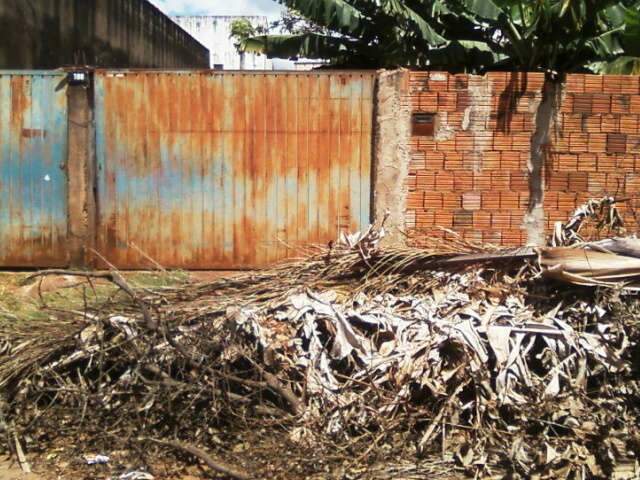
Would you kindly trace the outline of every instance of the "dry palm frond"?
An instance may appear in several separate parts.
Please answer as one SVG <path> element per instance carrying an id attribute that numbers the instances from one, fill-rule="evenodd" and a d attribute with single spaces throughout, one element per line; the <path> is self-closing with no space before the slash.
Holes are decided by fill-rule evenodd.
<path id="1" fill-rule="evenodd" d="M 585 248 L 576 249 L 560 248 L 547 248 L 540 251 L 540 263 L 547 277 L 579 285 L 621 287 L 634 290 L 640 288 L 640 259 L 607 252 L 595 251 Z"/>
<path id="2" fill-rule="evenodd" d="M 550 243 L 552 247 L 567 246 L 582 243 L 586 240 L 579 234 L 588 220 L 594 223 L 596 231 L 606 230 L 609 235 L 613 232 L 619 235 L 624 223 L 616 207 L 616 200 L 612 197 L 604 197 L 600 199 L 591 199 L 577 208 L 571 217 L 567 222 L 556 222 Z"/>

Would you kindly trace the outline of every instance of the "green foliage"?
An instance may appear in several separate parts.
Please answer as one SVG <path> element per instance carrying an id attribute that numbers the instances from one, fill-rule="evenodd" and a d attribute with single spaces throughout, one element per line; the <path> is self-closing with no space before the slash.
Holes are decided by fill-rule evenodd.
<path id="1" fill-rule="evenodd" d="M 235 20 L 231 23 L 230 38 L 234 39 L 234 44 L 240 52 L 244 51 L 243 46 L 244 42 L 248 39 L 257 34 L 255 29 L 248 19 L 244 18 L 240 18 Z"/>
<path id="2" fill-rule="evenodd" d="M 324 58 L 337 65 L 384 67 L 402 66 L 440 68 L 452 71 L 482 72 L 488 70 L 597 71 L 623 57 L 631 58 L 631 62 L 617 61 L 618 68 L 624 70 L 625 65 L 634 65 L 633 57 L 640 57 L 640 0 L 315 0 L 277 0 L 316 27 L 313 31 L 298 31 L 288 34 L 253 36 L 242 41 L 243 49 L 265 52 L 268 56 Z"/>

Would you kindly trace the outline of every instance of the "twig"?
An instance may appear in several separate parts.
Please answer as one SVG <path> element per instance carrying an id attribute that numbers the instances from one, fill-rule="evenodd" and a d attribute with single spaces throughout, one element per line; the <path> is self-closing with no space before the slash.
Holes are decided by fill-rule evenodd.
<path id="1" fill-rule="evenodd" d="M 266 381 L 262 382 L 248 379 L 244 379 L 231 374 L 215 371 L 195 361 L 182 345 L 166 332 L 165 337 L 168 342 L 177 352 L 181 354 L 192 367 L 198 370 L 203 369 L 213 377 L 217 376 L 224 379 L 256 388 L 270 389 L 284 398 L 288 402 L 292 415 L 299 415 L 303 410 L 300 401 L 290 389 L 286 387 L 273 375 L 263 370 L 257 364 L 253 363 L 262 373 Z"/>
<path id="2" fill-rule="evenodd" d="M 23 450 L 20 442 L 16 433 L 14 433 L 15 450 L 20 466 L 24 473 L 31 473 L 31 469 L 30 465 L 27 460 Z"/>
<path id="3" fill-rule="evenodd" d="M 448 398 L 445 403 L 442 407 L 425 432 L 418 444 L 418 452 L 423 453 L 425 448 L 435 429 L 442 421 L 445 413 L 453 401 L 456 400 L 459 393 L 468 383 L 461 383 L 456 389 Z"/>
<path id="4" fill-rule="evenodd" d="M 136 244 L 133 242 L 129 242 L 129 246 L 133 247 L 134 249 L 138 251 L 138 253 L 146 259 L 157 269 L 165 274 L 169 274 L 169 272 L 159 263 L 144 251 Z"/>
<path id="5" fill-rule="evenodd" d="M 263 371 L 263 375 L 267 383 L 272 390 L 284 397 L 289 404 L 291 408 L 294 415 L 299 415 L 304 410 L 301 405 L 300 401 L 290 388 L 281 383 L 277 377 L 269 372 Z"/>
<path id="6" fill-rule="evenodd" d="M 171 447 L 189 454 L 201 460 L 210 468 L 215 471 L 239 480 L 249 480 L 253 477 L 246 472 L 217 460 L 215 460 L 203 450 L 190 444 L 186 444 L 175 440 L 162 440 L 151 438 L 144 438 L 143 441 L 146 440 L 162 445 Z"/>
<path id="7" fill-rule="evenodd" d="M 11 441 L 11 436 L 12 430 L 6 421 L 4 412 L 6 404 L 4 398 L 1 394 L 0 397 L 0 432 L 3 432 L 5 437 L 8 449 L 10 454 L 15 454 L 15 446 Z"/>
<path id="8" fill-rule="evenodd" d="M 289 387 L 284 384 L 274 375 L 268 372 L 258 365 L 254 363 L 263 376 L 269 388 L 280 395 L 288 402 L 293 414 L 297 415 L 301 414 L 304 410 L 300 400 Z"/>

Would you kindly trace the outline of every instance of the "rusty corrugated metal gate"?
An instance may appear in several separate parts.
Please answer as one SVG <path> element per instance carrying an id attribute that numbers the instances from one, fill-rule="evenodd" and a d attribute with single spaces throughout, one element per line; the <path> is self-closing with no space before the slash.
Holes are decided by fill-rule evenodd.
<path id="1" fill-rule="evenodd" d="M 67 232 L 67 182 L 64 168 L 67 156 L 67 98 L 64 86 L 65 74 L 43 71 L 22 71 L 18 72 L 0 71 L 0 265 L 6 267 L 55 266 L 67 265 L 68 257 L 66 244 Z"/>
<path id="2" fill-rule="evenodd" d="M 97 250 L 119 268 L 147 268 L 150 264 L 147 256 L 167 267 L 192 268 L 245 268 L 260 267 L 299 253 L 295 247 L 312 243 L 324 243 L 336 237 L 340 231 L 366 228 L 370 219 L 372 116 L 375 73 L 369 72 L 224 73 L 206 72 L 98 71 L 95 78 L 96 140 L 98 209 Z"/>
<path id="3" fill-rule="evenodd" d="M 120 268 L 148 268 L 152 259 L 169 268 L 229 269 L 261 267 L 300 253 L 299 247 L 335 239 L 341 231 L 363 229 L 370 223 L 372 118 L 375 71 L 261 73 L 130 71 L 96 71 L 93 82 L 94 103 L 95 139 L 90 125 L 76 125 L 69 109 L 65 71 L 0 71 L 0 267 L 39 267 L 66 266 L 82 247 L 86 255 L 94 245 L 98 253 Z M 87 199 L 95 193 L 97 209 L 96 225 L 88 212 L 80 218 L 69 218 L 69 158 L 76 158 L 82 159 L 71 178 L 96 170 L 95 186 L 89 174 L 87 191 L 78 197 Z M 72 129 L 85 128 L 87 145 L 70 148 L 68 136 Z M 84 222 L 88 233 L 79 242 L 73 225 Z M 73 246 L 69 246 L 70 228 L 75 232 Z M 84 107 L 72 107 L 92 109 L 90 99 Z"/>

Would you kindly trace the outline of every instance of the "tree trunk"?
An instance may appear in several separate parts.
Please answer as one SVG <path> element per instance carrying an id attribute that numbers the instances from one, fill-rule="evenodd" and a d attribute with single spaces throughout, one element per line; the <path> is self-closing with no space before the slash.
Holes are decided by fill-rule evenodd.
<path id="1" fill-rule="evenodd" d="M 550 141 L 551 129 L 557 117 L 562 84 L 560 82 L 547 77 L 543 89 L 542 99 L 536 111 L 535 124 L 535 130 L 531 138 L 530 158 L 528 163 L 529 181 L 529 191 L 530 195 L 528 209 L 523 222 L 527 232 L 527 244 L 532 245 L 543 245 L 545 241 L 545 222 L 544 203 L 545 181 L 545 169 Z"/>

